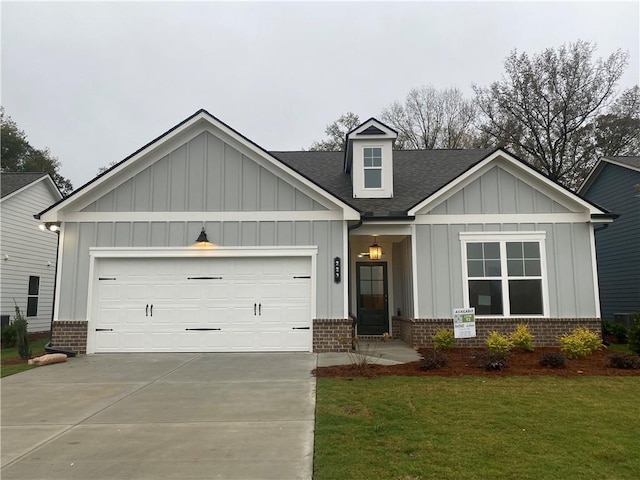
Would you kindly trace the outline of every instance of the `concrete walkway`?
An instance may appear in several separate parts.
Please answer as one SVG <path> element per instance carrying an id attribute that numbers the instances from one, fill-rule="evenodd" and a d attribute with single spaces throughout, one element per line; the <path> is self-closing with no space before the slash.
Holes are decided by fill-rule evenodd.
<path id="1" fill-rule="evenodd" d="M 357 352 L 351 353 L 322 353 L 318 355 L 318 366 L 347 365 L 359 360 L 363 355 L 370 364 L 390 365 L 413 362 L 421 359 L 420 355 L 406 343 L 401 340 L 395 339 L 384 342 L 373 340 L 369 341 L 365 340 L 361 340 L 357 346 Z"/>
<path id="2" fill-rule="evenodd" d="M 1 379 L 1 479 L 121 480 L 168 479 L 311 479 L 312 473 L 315 396 L 315 378 L 310 374 L 317 362 L 316 354 L 124 354 L 84 356 Z"/>

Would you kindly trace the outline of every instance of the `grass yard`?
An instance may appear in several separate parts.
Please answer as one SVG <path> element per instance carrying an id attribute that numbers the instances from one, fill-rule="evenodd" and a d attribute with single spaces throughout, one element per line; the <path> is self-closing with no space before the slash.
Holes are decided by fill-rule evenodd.
<path id="1" fill-rule="evenodd" d="M 637 408 L 640 389 L 640 377 L 583 377 L 563 378 L 552 376 L 491 378 L 468 376 L 454 378 L 434 377 L 396 377 L 370 378 L 319 378 L 317 386 L 314 480 L 379 479 L 401 480 L 452 479 L 616 479 L 638 479 L 640 470 L 640 419 Z"/>
<path id="2" fill-rule="evenodd" d="M 31 365 L 28 365 L 26 361 L 20 361 L 20 363 L 9 363 L 5 364 L 4 361 L 15 362 L 19 357 L 18 351 L 16 347 L 11 348 L 4 348 L 0 350 L 0 357 L 3 363 L 0 367 L 0 376 L 3 377 L 31 369 L 36 367 Z M 50 339 L 47 337 L 45 338 L 39 338 L 29 342 L 29 347 L 33 355 L 39 355 L 44 353 L 44 347 Z"/>

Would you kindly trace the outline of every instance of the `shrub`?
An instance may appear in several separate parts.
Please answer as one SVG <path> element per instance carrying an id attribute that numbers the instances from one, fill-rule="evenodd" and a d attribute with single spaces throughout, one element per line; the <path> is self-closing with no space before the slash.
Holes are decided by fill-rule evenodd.
<path id="1" fill-rule="evenodd" d="M 640 369 L 640 356 L 636 355 L 620 354 L 614 354 L 608 357 L 609 365 L 614 368 L 623 369 Z"/>
<path id="2" fill-rule="evenodd" d="M 615 343 L 622 344 L 627 343 L 628 339 L 628 331 L 626 327 L 622 324 L 618 322 L 614 322 L 606 320 L 602 320 L 602 326 L 603 334 L 608 335 L 615 336 Z"/>
<path id="3" fill-rule="evenodd" d="M 564 354 L 560 352 L 549 352 L 541 355 L 540 361 L 540 365 L 545 367 L 556 368 L 564 368 L 566 364 L 566 358 Z"/>
<path id="4" fill-rule="evenodd" d="M 640 355 L 640 312 L 635 312 L 632 316 L 632 324 L 628 331 L 629 345 L 630 350 L 637 355 Z"/>
<path id="5" fill-rule="evenodd" d="M 486 339 L 485 343 L 489 351 L 493 354 L 506 355 L 511 350 L 512 346 L 510 339 L 501 334 L 496 331 L 491 331 Z"/>
<path id="6" fill-rule="evenodd" d="M 448 359 L 437 349 L 435 349 L 431 352 L 430 352 L 424 356 L 419 367 L 423 370 L 432 370 L 440 368 L 446 366 L 448 363 Z"/>
<path id="7" fill-rule="evenodd" d="M 3 348 L 12 348 L 16 346 L 16 338 L 17 334 L 16 329 L 14 323 L 2 327 L 0 335 L 0 339 Z"/>
<path id="8" fill-rule="evenodd" d="M 434 348 L 438 350 L 445 350 L 451 348 L 455 343 L 455 337 L 453 329 L 442 328 L 438 328 L 432 337 L 434 344 Z"/>
<path id="9" fill-rule="evenodd" d="M 30 359 L 31 352 L 29 348 L 27 334 L 27 322 L 22 313 L 16 304 L 15 311 L 15 320 L 13 324 L 16 330 L 16 344 L 18 351 L 19 356 L 24 360 Z"/>
<path id="10" fill-rule="evenodd" d="M 528 325 L 524 324 L 518 324 L 515 331 L 510 334 L 509 339 L 513 346 L 521 350 L 528 351 L 533 351 L 533 336 L 529 330 Z"/>
<path id="11" fill-rule="evenodd" d="M 485 370 L 490 371 L 500 371 L 504 370 L 507 366 L 507 359 L 505 354 L 490 353 L 490 354 L 485 356 L 483 364 Z"/>
<path id="12" fill-rule="evenodd" d="M 564 335 L 560 338 L 561 350 L 568 358 L 583 358 L 593 353 L 601 347 L 602 343 L 599 335 L 584 327 L 577 327 L 569 334 Z"/>

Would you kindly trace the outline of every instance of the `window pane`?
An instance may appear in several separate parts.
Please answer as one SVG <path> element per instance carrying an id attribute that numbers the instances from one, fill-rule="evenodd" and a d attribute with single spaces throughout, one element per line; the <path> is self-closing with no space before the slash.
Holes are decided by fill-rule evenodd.
<path id="1" fill-rule="evenodd" d="M 361 281 L 360 284 L 360 291 L 361 295 L 368 295 L 372 293 L 371 290 L 371 282 L 367 280 L 365 281 Z"/>
<path id="2" fill-rule="evenodd" d="M 509 280 L 509 294 L 510 310 L 512 314 L 543 314 L 542 299 L 542 291 L 541 280 Z"/>
<path id="3" fill-rule="evenodd" d="M 525 260 L 525 268 L 526 276 L 541 276 L 541 270 L 540 261 L 538 260 Z"/>
<path id="4" fill-rule="evenodd" d="M 524 258 L 533 259 L 539 259 L 540 257 L 539 244 L 538 242 L 526 242 L 522 245 L 524 245 Z"/>
<path id="5" fill-rule="evenodd" d="M 501 268 L 500 261 L 498 260 L 486 260 L 485 263 L 485 276 L 500 276 L 501 274 Z"/>
<path id="6" fill-rule="evenodd" d="M 470 259 L 481 259 L 483 258 L 482 251 L 482 244 L 480 243 L 467 243 L 467 258 Z"/>
<path id="7" fill-rule="evenodd" d="M 507 261 L 508 269 L 508 275 L 511 276 L 523 276 L 524 274 L 524 268 L 523 261 L 521 260 L 509 260 Z"/>
<path id="8" fill-rule="evenodd" d="M 501 280 L 469 280 L 469 293 L 470 307 L 475 307 L 476 314 L 481 315 L 487 315 L 491 314 L 500 315 L 503 313 L 502 302 Z"/>
<path id="9" fill-rule="evenodd" d="M 381 170 L 377 169 L 370 169 L 365 171 L 365 188 L 381 188 Z"/>
<path id="10" fill-rule="evenodd" d="M 492 242 L 483 244 L 484 248 L 484 259 L 500 259 L 500 252 L 499 243 L 495 242 Z"/>
<path id="11" fill-rule="evenodd" d="M 381 281 L 373 281 L 371 282 L 372 286 L 372 293 L 374 294 L 383 295 L 384 293 L 384 283 Z"/>
<path id="12" fill-rule="evenodd" d="M 38 297 L 29 297 L 27 300 L 27 312 L 26 316 L 29 317 L 37 316 L 38 304 Z"/>
<path id="13" fill-rule="evenodd" d="M 372 273 L 371 278 L 377 280 L 381 280 L 383 279 L 383 275 L 384 267 L 379 265 L 380 266 L 375 266 L 371 267 L 371 269 Z"/>
<path id="14" fill-rule="evenodd" d="M 467 260 L 468 270 L 468 277 L 484 277 L 484 262 L 481 260 Z"/>
<path id="15" fill-rule="evenodd" d="M 39 277 L 37 276 L 30 276 L 29 278 L 28 295 L 38 295 L 39 291 Z"/>
<path id="16" fill-rule="evenodd" d="M 523 258 L 523 246 L 522 242 L 507 242 L 506 248 L 507 250 L 507 259 L 516 259 Z"/>
<path id="17" fill-rule="evenodd" d="M 359 267 L 360 279 L 363 280 L 367 280 L 371 279 L 371 266 L 367 266 L 361 265 Z"/>

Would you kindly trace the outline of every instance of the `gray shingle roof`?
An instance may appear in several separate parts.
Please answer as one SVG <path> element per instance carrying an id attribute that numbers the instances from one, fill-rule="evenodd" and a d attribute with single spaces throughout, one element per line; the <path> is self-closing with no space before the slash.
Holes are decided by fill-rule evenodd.
<path id="1" fill-rule="evenodd" d="M 394 172 L 394 197 L 386 199 L 375 199 L 353 198 L 350 175 L 343 173 L 344 152 L 305 151 L 291 152 L 283 152 L 277 151 L 269 153 L 360 212 L 370 216 L 380 217 L 405 215 L 408 210 L 459 176 L 494 150 L 490 149 L 453 149 L 449 150 L 398 150 L 393 152 Z"/>
<path id="2" fill-rule="evenodd" d="M 14 172 L 4 172 L 0 174 L 1 199 L 8 195 L 41 178 L 42 177 L 47 175 L 47 173 L 22 172 L 18 173 Z"/>

